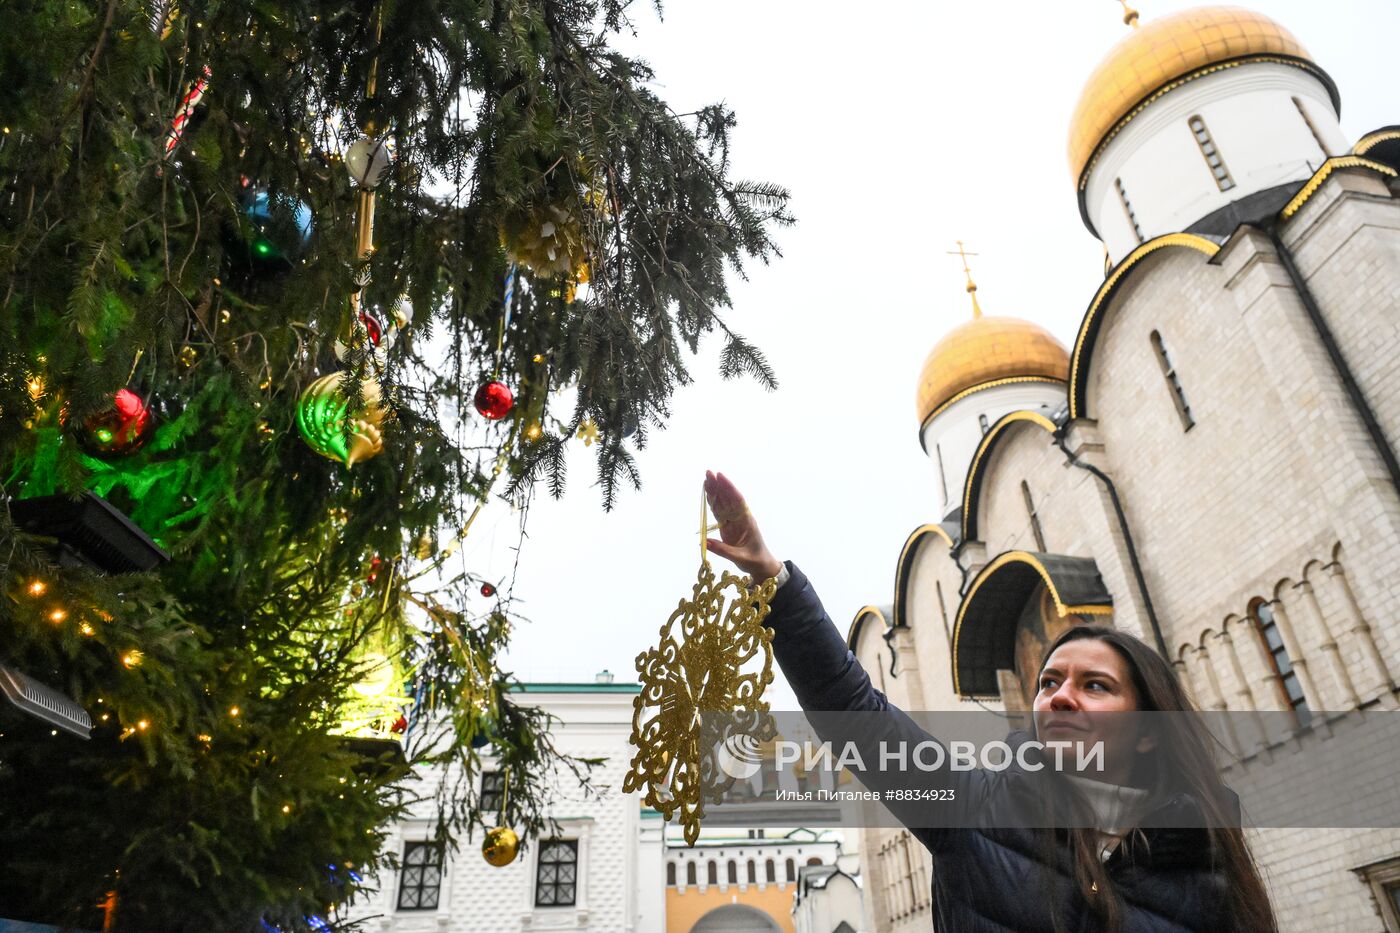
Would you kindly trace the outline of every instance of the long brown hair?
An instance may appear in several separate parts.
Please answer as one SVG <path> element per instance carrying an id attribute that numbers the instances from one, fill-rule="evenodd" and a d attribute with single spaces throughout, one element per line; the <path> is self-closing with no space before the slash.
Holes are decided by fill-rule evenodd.
<path id="1" fill-rule="evenodd" d="M 1228 812 L 1226 801 L 1233 798 L 1222 781 L 1210 748 L 1214 740 L 1198 715 L 1154 717 L 1156 744 L 1151 754 L 1160 765 L 1149 770 L 1152 797 L 1160 799 L 1177 789 L 1187 791 L 1202 808 L 1214 862 L 1224 876 L 1230 923 L 1220 927 L 1241 933 L 1276 933 L 1277 926 L 1268 895 L 1235 814 Z M 1105 626 L 1084 624 L 1072 627 L 1061 634 L 1047 650 L 1039 666 L 1042 671 L 1053 653 L 1065 643 L 1086 639 L 1099 640 L 1114 649 L 1126 662 L 1143 712 L 1197 713 L 1168 662 L 1137 637 Z M 1111 933 L 1121 930 L 1121 908 L 1099 855 L 1100 845 L 1095 828 L 1077 828 L 1068 830 L 1075 885 Z"/>

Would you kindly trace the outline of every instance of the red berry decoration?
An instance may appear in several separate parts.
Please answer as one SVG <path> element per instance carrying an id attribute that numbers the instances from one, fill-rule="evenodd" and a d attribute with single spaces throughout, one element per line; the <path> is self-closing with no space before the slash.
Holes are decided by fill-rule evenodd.
<path id="1" fill-rule="evenodd" d="M 475 408 L 484 417 L 490 420 L 500 420 L 504 418 L 511 412 L 514 403 L 513 394 L 510 388 L 502 382 L 494 380 L 482 385 L 475 394 L 474 399 Z"/>
<path id="2" fill-rule="evenodd" d="M 483 582 L 480 589 L 482 596 L 489 598 L 495 595 L 496 589 L 490 582 Z"/>
<path id="3" fill-rule="evenodd" d="M 370 571 L 367 577 L 367 583 L 374 584 L 378 577 L 378 572 L 382 565 L 383 561 L 378 555 L 371 559 Z"/>
<path id="4" fill-rule="evenodd" d="M 140 449 L 149 437 L 152 426 L 151 412 L 140 396 L 125 387 L 115 394 L 113 407 L 107 411 L 96 414 L 86 419 L 79 437 L 83 447 L 91 454 L 98 457 L 121 457 L 129 455 Z"/>
<path id="5" fill-rule="evenodd" d="M 408 722 L 405 716 L 400 715 L 390 727 L 390 732 L 394 734 L 404 734 L 407 730 L 408 726 Z"/>

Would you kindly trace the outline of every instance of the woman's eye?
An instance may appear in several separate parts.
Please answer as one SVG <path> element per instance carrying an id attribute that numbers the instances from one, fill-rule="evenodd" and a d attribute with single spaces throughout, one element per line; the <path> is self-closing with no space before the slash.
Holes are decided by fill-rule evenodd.
<path id="1" fill-rule="evenodd" d="M 1087 685 L 1091 689 L 1096 688 L 1103 691 L 1107 691 L 1108 687 L 1105 683 L 1097 681 L 1092 681 Z"/>
<path id="2" fill-rule="evenodd" d="M 1041 690 L 1049 689 L 1055 685 L 1056 681 L 1052 678 L 1045 678 L 1041 680 L 1040 687 Z"/>

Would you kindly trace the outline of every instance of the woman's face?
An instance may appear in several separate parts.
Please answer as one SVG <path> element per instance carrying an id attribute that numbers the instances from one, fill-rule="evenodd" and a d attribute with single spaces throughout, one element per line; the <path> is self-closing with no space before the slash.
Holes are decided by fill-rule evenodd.
<path id="1" fill-rule="evenodd" d="M 1138 740 L 1138 717 L 1127 715 L 1140 709 L 1140 701 L 1128 663 L 1115 648 L 1096 638 L 1081 638 L 1062 645 L 1053 652 L 1042 669 L 1033 706 L 1037 738 L 1042 742 L 1063 741 L 1083 745 L 1087 749 L 1100 740 L 1105 744 L 1103 774 L 1090 771 L 1084 776 L 1123 783 L 1130 774 L 1136 751 L 1146 751 Z M 1063 759 L 1069 764 L 1076 760 L 1075 754 L 1069 751 Z"/>

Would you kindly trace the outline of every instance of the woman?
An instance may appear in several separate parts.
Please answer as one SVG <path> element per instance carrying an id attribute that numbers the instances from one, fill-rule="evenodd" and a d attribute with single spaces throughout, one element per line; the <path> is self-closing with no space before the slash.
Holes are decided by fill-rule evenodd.
<path id="1" fill-rule="evenodd" d="M 910 828 L 935 855 L 933 928 L 940 933 L 1273 933 L 1277 928 L 1268 897 L 1239 827 L 1238 800 L 1221 782 L 1210 752 L 1210 737 L 1195 715 L 1134 717 L 1131 713 L 1195 713 L 1169 665 L 1139 639 L 1104 626 L 1075 626 L 1055 640 L 1042 664 L 1033 709 L 1038 739 L 1104 739 L 1106 769 L 1093 780 L 1074 774 L 1061 779 L 1077 809 L 1055 829 L 1036 829 L 998 816 L 1012 812 L 1029 776 L 1019 769 L 968 772 L 957 792 L 980 820 L 972 828 Z M 774 652 L 803 709 L 880 712 L 894 733 L 927 735 L 873 687 L 801 571 L 771 555 L 739 491 L 724 475 L 707 472 L 705 490 L 722 536 L 707 546 L 758 580 L 776 578 L 779 585 L 767 622 L 774 630 Z M 1122 723 L 1152 718 L 1156 727 L 1147 733 Z"/>

